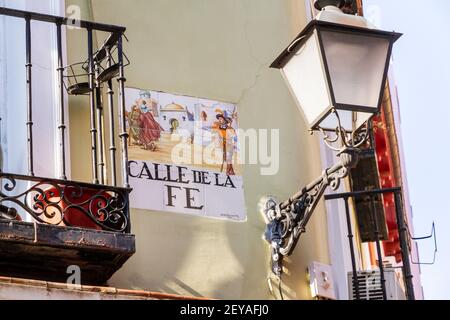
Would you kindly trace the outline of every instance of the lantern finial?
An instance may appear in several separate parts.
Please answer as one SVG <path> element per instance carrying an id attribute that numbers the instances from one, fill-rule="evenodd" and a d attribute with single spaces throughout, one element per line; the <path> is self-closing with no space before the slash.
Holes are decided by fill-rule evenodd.
<path id="1" fill-rule="evenodd" d="M 325 7 L 330 6 L 334 6 L 339 8 L 343 7 L 346 1 L 344 0 L 315 0 L 314 5 L 314 7 L 318 10 L 323 10 Z"/>

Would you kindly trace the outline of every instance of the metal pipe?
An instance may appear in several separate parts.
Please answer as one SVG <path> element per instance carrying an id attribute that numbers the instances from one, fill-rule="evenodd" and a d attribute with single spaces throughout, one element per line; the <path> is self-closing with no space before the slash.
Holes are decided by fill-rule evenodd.
<path id="1" fill-rule="evenodd" d="M 124 75 L 124 68 L 123 45 L 123 35 L 121 34 L 118 40 L 118 56 L 120 69 L 119 70 L 119 76 L 118 80 L 119 84 L 119 114 L 121 130 L 120 136 L 121 140 L 122 156 L 122 165 L 123 185 L 126 189 L 130 187 L 129 181 L 128 162 L 128 139 L 129 135 L 126 129 L 126 120 L 125 115 L 126 111 L 125 106 L 125 85 L 126 79 Z"/>
<path id="2" fill-rule="evenodd" d="M 105 184 L 105 179 L 106 175 L 105 173 L 106 167 L 104 149 L 104 121 L 103 108 L 102 93 L 99 85 L 95 90 L 96 91 L 97 111 L 97 135 L 98 157 L 98 161 L 99 181 L 101 184 Z"/>
<path id="3" fill-rule="evenodd" d="M 349 206 L 348 202 L 350 198 L 344 198 L 345 203 L 346 217 L 347 224 L 348 236 L 350 251 L 352 265 L 353 283 L 353 284 L 355 288 L 356 295 L 356 299 L 359 300 L 360 298 L 360 291 L 356 265 L 356 261 L 354 249 L 352 228 L 351 221 Z"/>
<path id="4" fill-rule="evenodd" d="M 60 110 L 60 115 L 58 128 L 60 132 L 59 138 L 60 150 L 60 157 L 61 173 L 60 177 L 63 181 L 67 179 L 66 173 L 65 148 L 66 131 L 65 118 L 65 107 L 64 102 L 65 96 L 63 72 L 64 72 L 63 60 L 62 45 L 62 26 L 61 22 L 56 24 L 57 30 L 57 43 L 58 65 L 57 69 L 58 73 L 59 104 Z"/>
<path id="5" fill-rule="evenodd" d="M 28 159 L 28 175 L 34 176 L 34 168 L 33 145 L 33 121 L 32 98 L 32 71 L 31 48 L 31 20 L 30 16 L 25 16 L 26 26 L 26 82 L 27 90 L 26 88 L 27 104 L 27 123 L 26 121 L 27 128 L 27 137 Z"/>
<path id="6" fill-rule="evenodd" d="M 381 284 L 382 288 L 383 300 L 387 300 L 386 286 L 385 279 L 384 268 L 383 264 L 381 248 L 380 239 L 380 235 L 378 223 L 375 213 L 376 212 L 376 208 L 374 198 L 373 194 L 372 196 L 371 194 L 370 198 L 372 210 L 371 211 L 371 218 L 373 223 L 374 229 L 374 233 L 376 240 L 377 255 L 378 259 L 378 264 L 380 272 L 380 276 Z"/>
<path id="7" fill-rule="evenodd" d="M 107 85 L 108 90 L 107 91 L 108 99 L 109 121 L 110 146 L 109 151 L 110 151 L 111 181 L 113 186 L 117 186 L 117 179 L 116 156 L 116 150 L 117 150 L 115 142 L 115 132 L 114 109 L 114 94 L 112 80 L 108 80 Z M 108 68 L 112 66 L 112 60 L 110 47 L 107 47 L 107 66 Z"/>
<path id="8" fill-rule="evenodd" d="M 401 191 L 401 187 L 394 187 L 396 188 L 377 189 L 366 191 L 347 192 L 345 193 L 333 194 L 325 195 L 325 199 L 328 200 L 338 199 L 346 197 L 359 197 L 368 195 L 372 195 L 390 193 Z"/>
<path id="9" fill-rule="evenodd" d="M 104 133 L 103 116 L 103 104 L 102 99 L 101 84 L 96 80 L 95 92 L 96 100 L 96 112 L 97 130 L 98 162 L 99 181 L 101 184 L 105 184 L 105 172 L 106 164 L 105 166 L 103 131 Z M 95 62 L 95 78 L 98 77 L 100 70 L 99 62 Z"/>
<path id="10" fill-rule="evenodd" d="M 91 143 L 91 148 L 92 166 L 93 184 L 99 184 L 98 173 L 97 148 L 97 142 L 96 137 L 97 133 L 96 124 L 96 120 L 95 91 L 94 67 L 93 52 L 93 33 L 92 29 L 88 29 L 88 50 L 89 72 L 90 103 L 90 107 Z"/>
<path id="11" fill-rule="evenodd" d="M 372 211 L 375 212 L 373 199 L 372 196 L 377 194 L 394 193 L 395 198 L 396 214 L 401 250 L 403 265 L 403 273 L 405 281 L 407 300 L 415 300 L 414 288 L 412 280 L 413 278 L 410 261 L 409 252 L 409 248 L 407 240 L 408 238 L 408 230 L 404 220 L 401 194 L 402 190 L 399 186 L 394 188 L 379 189 L 367 191 L 348 192 L 346 193 L 328 195 L 324 196 L 326 200 L 331 200 L 343 198 L 354 197 L 371 196 L 372 206 Z M 377 241 L 378 260 L 381 261 L 380 253 L 381 249 L 379 245 L 379 241 Z M 376 225 L 376 230 L 378 230 L 378 224 L 372 213 L 371 218 Z M 381 272 L 382 268 L 380 270 L 382 278 L 384 279 L 384 272 Z M 382 265 L 378 264 L 382 267 Z"/>
<path id="12" fill-rule="evenodd" d="M 396 212 L 397 223 L 401 250 L 403 267 L 402 266 L 405 283 L 407 300 L 415 300 L 414 288 L 413 283 L 413 277 L 411 269 L 409 254 L 409 248 L 407 240 L 408 234 L 407 235 L 408 230 L 405 224 L 404 219 L 402 202 L 401 195 L 400 191 L 394 193 L 395 198 Z"/>

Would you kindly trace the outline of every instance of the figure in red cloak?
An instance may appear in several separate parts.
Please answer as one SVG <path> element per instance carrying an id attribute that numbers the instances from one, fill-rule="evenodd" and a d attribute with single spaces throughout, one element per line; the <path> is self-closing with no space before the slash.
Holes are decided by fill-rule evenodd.
<path id="1" fill-rule="evenodd" d="M 139 139 L 143 146 L 144 150 L 155 150 L 156 146 L 155 141 L 158 141 L 160 139 L 163 129 L 153 116 L 151 112 L 145 112 L 140 115 L 139 120 L 141 124 L 140 139 Z"/>

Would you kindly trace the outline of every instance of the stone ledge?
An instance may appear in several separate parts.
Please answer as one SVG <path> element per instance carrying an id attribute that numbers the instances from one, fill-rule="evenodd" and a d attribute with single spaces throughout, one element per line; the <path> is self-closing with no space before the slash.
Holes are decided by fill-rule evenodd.
<path id="1" fill-rule="evenodd" d="M 26 279 L 7 277 L 0 277 L 0 299 L 23 299 L 27 300 L 34 299 L 45 299 L 47 296 L 50 300 L 53 292 L 55 298 L 63 296 L 68 299 L 105 300 L 117 299 L 118 300 L 209 300 L 211 299 L 184 296 L 147 291 L 120 289 L 112 287 L 108 287 L 77 285 Z M 8 290 L 16 296 L 8 297 L 6 291 Z M 30 289 L 39 290 L 31 292 Z"/>

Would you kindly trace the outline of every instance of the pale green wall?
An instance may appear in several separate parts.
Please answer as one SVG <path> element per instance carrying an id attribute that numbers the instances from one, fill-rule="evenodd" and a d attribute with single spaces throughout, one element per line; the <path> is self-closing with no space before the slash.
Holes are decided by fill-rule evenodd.
<path id="1" fill-rule="evenodd" d="M 83 19 L 94 19 L 99 22 L 125 25 L 130 42 L 126 47 L 126 52 L 132 62 L 126 71 L 128 86 L 157 90 L 238 103 L 241 128 L 280 128 L 280 170 L 278 176 L 260 177 L 258 166 L 244 166 L 244 179 L 248 221 L 244 223 L 226 222 L 167 213 L 132 210 L 133 231 L 136 235 L 137 252 L 125 266 L 111 279 L 110 284 L 119 287 L 150 290 L 215 298 L 262 299 L 271 297 L 267 287 L 268 249 L 262 238 L 264 223 L 256 209 L 259 198 L 270 193 L 285 198 L 322 172 L 317 139 L 308 135 L 304 122 L 279 73 L 267 67 L 277 55 L 293 38 L 306 23 L 304 1 L 300 0 L 100 0 L 92 1 L 93 18 L 88 9 L 87 0 L 67 0 L 66 4 L 82 4 Z M 310 299 L 306 276 L 306 266 L 313 261 L 329 263 L 324 206 L 320 204 L 294 254 L 286 263 L 289 273 L 284 278 L 287 298 Z M 76 98 L 70 102 L 72 171 L 74 179 L 90 180 L 88 100 Z M 81 53 L 85 59 L 84 40 L 80 31 L 71 31 L 68 36 L 69 44 L 69 61 L 74 62 Z M 82 128 L 83 136 L 77 135 Z"/>

